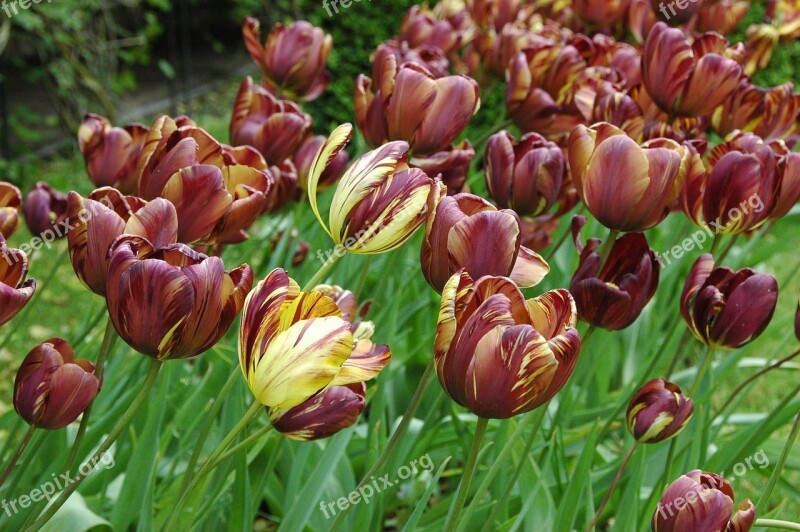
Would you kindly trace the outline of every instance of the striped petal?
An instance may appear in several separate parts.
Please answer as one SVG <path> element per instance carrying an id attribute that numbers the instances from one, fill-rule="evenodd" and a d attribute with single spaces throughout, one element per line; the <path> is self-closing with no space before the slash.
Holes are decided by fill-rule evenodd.
<path id="1" fill-rule="evenodd" d="M 352 136 L 353 128 L 352 124 L 346 123 L 336 128 L 320 148 L 311 164 L 308 176 L 308 196 L 313 211 L 322 226 L 332 239 L 337 243 L 339 242 L 324 221 L 320 213 L 317 200 L 318 188 L 320 180 L 325 170 L 349 141 Z M 343 185 L 343 182 L 339 182 L 336 194 Z M 349 175 L 349 172 L 345 172 L 345 177 Z"/>
<path id="2" fill-rule="evenodd" d="M 330 386 L 339 386 L 364 382 L 377 376 L 390 361 L 391 353 L 388 345 L 374 344 L 368 339 L 358 339 L 358 332 L 354 332 L 354 348 L 352 353 L 342 366 L 341 370 Z"/>

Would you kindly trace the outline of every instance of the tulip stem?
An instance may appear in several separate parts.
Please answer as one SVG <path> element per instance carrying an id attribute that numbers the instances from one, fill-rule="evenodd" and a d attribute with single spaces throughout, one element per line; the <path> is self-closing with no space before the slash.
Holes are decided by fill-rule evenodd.
<path id="1" fill-rule="evenodd" d="M 722 239 L 722 234 L 720 233 L 716 233 L 712 242 L 712 245 L 710 250 L 709 253 L 713 256 L 720 244 Z"/>
<path id="2" fill-rule="evenodd" d="M 705 352 L 705 355 L 701 364 L 698 370 L 694 381 L 689 391 L 689 397 L 694 396 L 698 389 L 706 373 L 711 365 L 713 358 L 713 354 L 714 350 L 712 347 L 708 346 Z"/>
<path id="3" fill-rule="evenodd" d="M 600 259 L 599 268 L 602 268 L 610 254 L 614 244 L 616 241 L 619 234 L 619 230 L 611 229 L 608 236 L 603 245 L 600 251 Z"/>
<path id="4" fill-rule="evenodd" d="M 41 529 L 66 502 L 77 489 L 86 477 L 93 471 L 94 467 L 131 422 L 141 406 L 147 398 L 152 387 L 155 383 L 163 362 L 157 359 L 152 359 L 149 371 L 137 395 L 126 411 L 94 454 L 86 463 L 92 465 L 85 473 L 83 467 L 79 468 L 78 474 L 73 478 L 71 483 L 67 486 L 55 502 L 48 507 L 44 514 L 25 530 L 31 532 Z"/>
<path id="5" fill-rule="evenodd" d="M 105 362 L 118 337 L 112 321 L 109 314 L 94 373 L 102 387 Z M 66 463 L 64 468 L 68 472 L 77 458 L 82 441 L 88 426 L 94 403 L 94 399 L 84 411 L 79 428 Z"/>
<path id="6" fill-rule="evenodd" d="M 780 520 L 772 519 L 757 519 L 752 526 L 756 527 L 773 528 L 787 530 L 800 531 L 800 523 L 797 523 Z"/>
<path id="7" fill-rule="evenodd" d="M 306 292 L 312 289 L 320 283 L 330 272 L 344 254 L 340 252 L 335 252 L 328 258 L 303 288 L 302 291 Z"/>
<path id="8" fill-rule="evenodd" d="M 639 442 L 635 441 L 620 466 L 610 486 L 596 512 L 590 524 L 587 528 L 587 532 L 591 532 L 594 528 L 603 511 L 608 503 L 615 489 L 621 478 L 623 473 L 638 447 Z"/>
<path id="9" fill-rule="evenodd" d="M 30 441 L 36 429 L 35 425 L 30 425 L 28 430 L 25 435 L 16 452 L 12 458 L 0 479 L 0 486 L 2 486 L 10 475 L 19 459 Z"/>
<path id="10" fill-rule="evenodd" d="M 251 445 L 252 443 L 261 438 L 272 430 L 273 426 L 268 424 L 263 427 L 249 436 L 241 442 L 220 455 L 216 461 L 211 467 L 214 467 L 228 458 L 236 454 Z"/>
<path id="11" fill-rule="evenodd" d="M 460 514 L 466 502 L 477 462 L 478 455 L 481 448 L 481 444 L 488 425 L 488 418 L 479 417 L 476 427 L 470 451 L 466 461 L 462 478 L 457 491 L 457 497 L 446 524 L 444 528 L 445 532 L 452 532 L 456 530 Z"/>
<path id="12" fill-rule="evenodd" d="M 798 432 L 800 432 L 800 412 L 796 417 L 789 436 L 786 442 L 781 455 L 770 477 L 767 485 L 756 503 L 756 508 L 762 508 L 766 505 L 771 494 L 780 477 L 780 475 L 785 464 L 797 438 Z"/>

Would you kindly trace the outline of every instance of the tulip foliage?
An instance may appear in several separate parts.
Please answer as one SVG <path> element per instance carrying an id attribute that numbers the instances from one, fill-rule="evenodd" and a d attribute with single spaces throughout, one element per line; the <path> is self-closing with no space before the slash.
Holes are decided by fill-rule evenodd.
<path id="1" fill-rule="evenodd" d="M 497 530 L 625 530 L 741 532 L 772 526 L 800 530 L 799 470 L 793 445 L 800 427 L 798 261 L 800 181 L 800 97 L 791 79 L 765 84 L 783 50 L 800 40 L 800 6 L 793 0 L 770 0 L 765 9 L 748 12 L 746 1 L 445 0 L 412 7 L 375 49 L 360 50 L 335 28 L 344 19 L 368 26 L 367 3 L 323 2 L 336 18 L 281 21 L 263 29 L 255 16 L 241 22 L 243 45 L 255 65 L 250 76 L 231 80 L 223 111 L 120 124 L 90 112 L 76 133 L 83 178 L 35 176 L 27 186 L 0 181 L 0 354 L 8 366 L 7 408 L 0 410 L 0 530 L 66 529 Z M 351 55 L 369 57 L 356 79 L 343 79 L 337 70 Z M 47 492 L 65 474 L 71 481 Z"/>

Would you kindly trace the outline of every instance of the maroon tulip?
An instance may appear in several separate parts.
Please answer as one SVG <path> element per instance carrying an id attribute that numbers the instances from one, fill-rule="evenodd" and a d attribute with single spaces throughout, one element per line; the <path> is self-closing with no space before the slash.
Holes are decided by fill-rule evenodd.
<path id="1" fill-rule="evenodd" d="M 290 439 L 302 441 L 311 441 L 329 437 L 344 429 L 353 425 L 365 408 L 366 383 L 361 382 L 349 385 L 329 387 L 318 393 L 297 406 L 287 409 L 272 408 L 268 411 L 273 427 Z"/>
<path id="2" fill-rule="evenodd" d="M 383 87 L 380 81 L 390 79 L 395 76 L 397 66 L 407 63 L 415 63 L 424 67 L 437 79 L 448 75 L 450 61 L 440 48 L 428 45 L 423 45 L 417 48 L 410 48 L 408 43 L 404 41 L 390 40 L 379 45 L 372 56 L 372 79 L 375 80 L 376 87 Z"/>
<path id="3" fill-rule="evenodd" d="M 575 300 L 579 317 L 592 325 L 610 330 L 619 330 L 627 327 L 635 321 L 654 294 L 658 285 L 660 268 L 654 251 L 649 247 L 645 235 L 641 233 L 627 234 L 615 241 L 605 262 L 602 261 L 598 248 L 601 243 L 599 239 L 590 239 L 585 247 L 581 244 L 579 232 L 586 222 L 586 217 L 576 215 L 572 223 L 573 236 L 580 255 L 580 262 L 570 284 L 570 291 Z"/>
<path id="4" fill-rule="evenodd" d="M 146 126 L 136 123 L 129 124 L 123 127 L 113 127 L 106 118 L 95 114 L 87 114 L 78 131 L 79 146 L 84 159 L 89 177 L 96 187 L 112 186 L 118 189 L 124 194 L 135 194 L 138 186 L 137 162 L 149 132 Z"/>
<path id="5" fill-rule="evenodd" d="M 521 216 L 536 216 L 548 210 L 559 197 L 566 171 L 566 165 L 563 151 L 554 143 L 535 133 L 524 134 L 517 144 L 512 135 L 506 131 L 502 131 L 490 137 L 486 145 L 485 172 L 489 194 L 499 207 L 512 209 Z"/>
<path id="6" fill-rule="evenodd" d="M 750 6 L 750 2 L 743 0 L 706 0 L 698 13 L 696 30 L 700 32 L 716 32 L 723 35 L 729 34 L 736 28 L 746 15 Z"/>
<path id="7" fill-rule="evenodd" d="M 688 23 L 698 12 L 703 5 L 705 0 L 683 0 L 676 2 L 671 0 L 666 2 L 663 0 L 650 0 L 652 10 L 660 20 L 676 26 Z"/>
<path id="8" fill-rule="evenodd" d="M 627 25 L 636 42 L 641 43 L 645 41 L 649 33 L 653 27 L 659 20 L 651 6 L 651 0 L 631 0 L 628 14 Z"/>
<path id="9" fill-rule="evenodd" d="M 630 2 L 630 0 L 607 0 L 599 2 L 595 0 L 574 0 L 572 3 L 576 14 L 587 24 L 595 26 L 607 27 L 612 26 L 625 19 Z"/>
<path id="10" fill-rule="evenodd" d="M 758 273 L 748 268 L 737 271 L 724 267 L 715 268 L 713 256 L 707 253 L 700 256 L 694 264 L 689 274 L 681 296 L 681 313 L 689 328 L 698 340 L 711 347 L 737 348 L 742 347 L 756 338 L 765 330 L 771 319 L 775 309 L 778 295 L 778 282 L 772 275 Z"/>
<path id="11" fill-rule="evenodd" d="M 59 338 L 52 338 L 37 346 L 28 353 L 17 372 L 14 387 L 14 406 L 19 415 L 28 423 L 36 427 L 52 430 L 60 429 L 75 421 L 91 403 L 99 391 L 100 383 L 94 373 L 95 369 L 92 363 L 84 359 L 76 360 L 72 348 L 67 341 Z"/>
<path id="12" fill-rule="evenodd" d="M 729 483 L 719 475 L 698 470 L 693 470 L 683 475 L 668 486 L 657 507 L 651 522 L 651 527 L 654 532 L 748 532 L 755 521 L 755 507 L 749 499 L 744 501 L 734 513 L 734 493 Z"/>
<path id="13" fill-rule="evenodd" d="M 7 247 L 5 240 L 0 234 L 0 253 L 3 257 L 0 261 L 0 325 L 5 324 L 18 314 L 31 299 L 36 289 L 36 283 L 34 279 L 27 279 L 28 267 L 28 256 L 22 251 Z"/>
<path id="14" fill-rule="evenodd" d="M 303 190 L 307 190 L 308 182 L 308 177 L 311 166 L 319 150 L 325 142 L 326 137 L 320 135 L 316 136 L 311 136 L 306 139 L 294 155 L 293 161 L 297 171 L 297 178 L 298 186 Z M 343 174 L 349 164 L 350 158 L 345 150 L 341 150 L 336 155 L 322 173 L 318 186 L 318 190 L 323 190 L 335 184 Z"/>
<path id="15" fill-rule="evenodd" d="M 697 117 L 709 114 L 731 96 L 736 89 L 742 74 L 742 68 L 737 61 L 726 56 L 729 43 L 718 34 L 705 34 L 690 44 L 681 30 L 669 27 L 660 21 L 651 29 L 644 46 L 642 65 L 643 82 L 647 91 L 662 110 L 669 114 L 687 117 Z"/>
<path id="16" fill-rule="evenodd" d="M 330 80 L 325 66 L 333 44 L 331 35 L 305 21 L 296 21 L 287 27 L 280 23 L 274 26 L 266 40 L 265 45 L 261 45 L 260 21 L 248 16 L 242 27 L 245 44 L 253 60 L 264 73 L 264 86 L 278 94 L 284 94 L 293 99 L 313 100 L 321 95 Z"/>
<path id="17" fill-rule="evenodd" d="M 491 28 L 496 30 L 500 30 L 506 25 L 516 20 L 524 19 L 527 13 L 530 9 L 529 3 L 524 0 L 468 0 L 466 3 L 466 8 L 473 20 L 479 25 L 484 28 Z"/>
<path id="18" fill-rule="evenodd" d="M 471 163 L 475 156 L 475 151 L 469 140 L 465 140 L 457 145 L 452 145 L 447 149 L 431 155 L 424 155 L 412 157 L 409 162 L 409 166 L 421 169 L 431 178 L 439 178 L 447 188 L 447 193 L 451 196 L 462 191 L 465 186 Z"/>
<path id="19" fill-rule="evenodd" d="M 66 236 L 67 232 L 66 228 L 68 224 L 67 215 L 67 197 L 61 192 L 53 189 L 48 183 L 39 181 L 25 198 L 23 210 L 26 224 L 30 232 L 35 236 L 51 241 Z"/>
<path id="20" fill-rule="evenodd" d="M 231 271 L 224 271 L 224 265 L 218 257 L 208 257 L 181 244 L 172 244 L 157 249 L 143 237 L 123 235 L 111 246 L 106 292 L 109 314 L 117 332 L 131 347 L 148 356 L 161 360 L 193 357 L 211 348 L 225 333 L 244 305 L 244 300 L 252 286 L 253 272 L 247 264 Z"/>
<path id="21" fill-rule="evenodd" d="M 655 443 L 667 440 L 680 433 L 692 417 L 694 408 L 693 401 L 682 394 L 681 389 L 676 385 L 659 377 L 648 382 L 634 394 L 627 409 L 626 417 L 628 430 L 635 439 L 642 443 Z"/>
<path id="22" fill-rule="evenodd" d="M 8 182 L 0 182 L 0 235 L 7 239 L 11 237 L 16 231 L 19 225 L 19 212 L 22 202 L 22 197 L 19 188 Z"/>
<path id="23" fill-rule="evenodd" d="M 800 153 L 790 151 L 786 145 L 782 140 L 772 140 L 769 144 L 776 156 L 777 160 L 777 175 L 780 183 L 777 194 L 774 206 L 770 214 L 771 219 L 778 219 L 786 215 L 800 200 Z"/>
<path id="24" fill-rule="evenodd" d="M 771 88 L 756 87 L 748 78 L 743 78 L 737 89 L 723 105 L 716 109 L 712 117 L 712 125 L 719 135 L 725 136 L 737 130 L 752 132 L 766 140 L 786 138 L 797 130 L 800 113 L 800 93 L 794 93 L 794 85 L 790 82 Z"/>
<path id="25" fill-rule="evenodd" d="M 254 86 L 252 79 L 248 76 L 242 83 L 236 99 L 230 126 L 230 136 L 232 144 L 253 146 L 263 155 L 268 165 L 279 165 L 286 159 L 291 158 L 309 134 L 313 120 L 295 104 L 289 101 L 277 99 L 267 90 L 259 86 Z"/>
<path id="26" fill-rule="evenodd" d="M 464 33 L 457 30 L 453 25 L 451 21 L 443 18 L 438 18 L 426 7 L 415 5 L 409 9 L 400 25 L 399 39 L 406 42 L 411 49 L 427 46 L 438 47 L 444 54 L 449 55 L 456 51 L 464 38 Z"/>

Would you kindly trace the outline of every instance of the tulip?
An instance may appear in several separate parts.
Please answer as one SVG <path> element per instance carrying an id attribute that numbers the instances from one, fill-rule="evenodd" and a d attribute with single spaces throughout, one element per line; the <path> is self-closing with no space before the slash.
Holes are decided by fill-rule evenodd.
<path id="1" fill-rule="evenodd" d="M 608 0 L 601 2 L 593 0 L 573 0 L 573 7 L 575 12 L 584 23 L 590 25 L 607 27 L 616 25 L 620 21 L 625 19 L 630 2 L 630 0 Z"/>
<path id="2" fill-rule="evenodd" d="M 137 162 L 149 132 L 146 126 L 136 123 L 129 124 L 123 127 L 112 127 L 111 123 L 104 117 L 91 113 L 86 115 L 78 131 L 79 146 L 85 162 L 89 178 L 96 187 L 112 186 L 118 189 L 124 194 L 132 194 L 137 191 L 138 185 Z"/>
<path id="3" fill-rule="evenodd" d="M 733 59 L 726 57 L 728 42 L 717 34 L 705 34 L 689 45 L 683 32 L 660 22 L 651 29 L 644 46 L 642 64 L 643 83 L 647 91 L 662 110 L 671 115 L 686 117 L 696 117 L 709 114 L 731 96 L 737 87 L 742 73 L 742 67 Z"/>
<path id="4" fill-rule="evenodd" d="M 577 317 L 574 301 L 567 290 L 554 290 L 527 301 L 513 281 L 504 277 L 486 276 L 474 281 L 464 270 L 450 278 L 443 291 L 435 342 L 435 362 L 438 378 L 446 393 L 456 402 L 481 417 L 502 419 L 525 413 L 546 403 L 563 387 L 574 369 L 580 348 L 580 339 L 575 328 Z"/>
<path id="5" fill-rule="evenodd" d="M 299 199 L 302 191 L 298 186 L 298 172 L 292 160 L 286 159 L 281 164 L 272 166 L 268 169 L 273 178 L 273 185 L 262 209 L 262 213 L 274 212 L 291 202 Z"/>
<path id="6" fill-rule="evenodd" d="M 285 159 L 291 158 L 309 134 L 311 129 L 312 118 L 306 114 L 295 104 L 289 101 L 277 99 L 267 90 L 259 86 L 254 86 L 252 78 L 248 77 L 242 82 L 236 99 L 230 126 L 230 138 L 233 143 L 239 145 L 250 145 L 256 148 L 264 157 L 269 166 L 281 164 Z"/>
<path id="7" fill-rule="evenodd" d="M 658 285 L 660 268 L 655 253 L 649 246 L 645 235 L 641 233 L 632 233 L 616 239 L 606 260 L 602 261 L 599 251 L 600 240 L 591 238 L 585 247 L 580 243 L 579 233 L 586 220 L 583 216 L 576 216 L 572 223 L 573 238 L 580 255 L 580 262 L 570 284 L 570 292 L 574 297 L 579 317 L 592 325 L 610 330 L 619 330 L 627 327 L 635 321 L 654 294 Z"/>
<path id="8" fill-rule="evenodd" d="M 517 143 L 512 135 L 504 130 L 491 136 L 486 144 L 485 173 L 489 194 L 499 207 L 512 209 L 522 216 L 536 216 L 548 210 L 558 198 L 566 171 L 565 159 L 562 150 L 554 143 L 535 133 L 524 134 Z"/>
<path id="9" fill-rule="evenodd" d="M 274 428 L 291 439 L 301 441 L 311 441 L 329 437 L 344 429 L 353 425 L 366 407 L 365 395 L 367 386 L 362 382 L 349 385 L 329 387 L 296 406 L 286 409 L 274 408 L 269 410 L 270 419 Z"/>
<path id="10" fill-rule="evenodd" d="M 650 381 L 640 388 L 632 398 L 627 409 L 626 417 L 628 430 L 637 441 L 643 443 L 656 443 L 673 438 L 682 431 L 693 415 L 694 405 L 692 400 L 683 395 L 680 388 L 674 384 L 659 377 Z"/>
<path id="11" fill-rule="evenodd" d="M 63 428 L 76 420 L 91 403 L 99 391 L 100 382 L 94 374 L 95 366 L 86 359 L 76 359 L 72 348 L 67 341 L 59 338 L 52 338 L 32 349 L 24 359 L 16 375 L 14 387 L 14 406 L 19 415 L 28 423 L 36 427 L 52 430 Z"/>
<path id="12" fill-rule="evenodd" d="M 342 319 L 349 322 L 354 323 L 357 317 L 358 311 L 358 303 L 354 293 L 337 285 L 328 285 L 322 284 L 314 286 L 313 290 L 322 294 L 333 300 L 342 313 Z"/>
<path id="13" fill-rule="evenodd" d="M 613 230 L 632 232 L 640 232 L 654 227 L 666 217 L 676 201 L 688 168 L 689 151 L 678 143 L 667 139 L 657 139 L 640 146 L 620 129 L 607 123 L 598 123 L 589 128 L 581 125 L 572 132 L 569 139 L 569 164 L 577 192 L 588 209 L 602 224 Z"/>
<path id="14" fill-rule="evenodd" d="M 371 74 L 377 88 L 385 87 L 384 81 L 390 81 L 396 75 L 397 67 L 406 63 L 415 63 L 424 67 L 436 78 L 447 77 L 450 66 L 450 61 L 443 51 L 438 47 L 427 45 L 411 48 L 406 41 L 389 40 L 379 45 L 371 57 L 372 65 Z"/>
<path id="15" fill-rule="evenodd" d="M 524 0 L 467 0 L 466 4 L 466 8 L 473 20 L 479 25 L 484 28 L 491 28 L 497 30 L 501 29 L 508 24 L 514 21 L 526 18 L 530 9 L 529 3 Z"/>
<path id="16" fill-rule="evenodd" d="M 774 220 L 780 219 L 791 211 L 800 199 L 800 153 L 791 152 L 782 140 L 772 140 L 769 144 L 776 156 L 777 160 L 777 175 L 780 183 L 777 193 L 774 206 L 770 213 L 770 218 Z"/>
<path id="17" fill-rule="evenodd" d="M 637 140 L 643 140 L 646 121 L 643 111 L 635 100 L 628 93 L 615 91 L 600 96 L 596 99 L 593 111 L 593 122 L 606 122 L 621 129 L 630 137 Z"/>
<path id="18" fill-rule="evenodd" d="M 0 182 L 0 235 L 7 239 L 11 237 L 16 231 L 19 225 L 19 212 L 22 202 L 22 198 L 20 190 L 12 184 L 7 182 Z"/>
<path id="19" fill-rule="evenodd" d="M 652 518 L 651 527 L 654 532 L 672 532 L 693 531 L 716 532 L 748 532 L 755 521 L 755 507 L 749 499 L 744 501 L 734 513 L 734 493 L 729 483 L 719 475 L 698 470 L 693 470 L 680 477 L 667 487 Z"/>
<path id="20" fill-rule="evenodd" d="M 430 177 L 434 178 L 438 176 L 447 188 L 447 193 L 451 195 L 461 192 L 465 186 L 471 163 L 475 156 L 475 151 L 472 145 L 467 139 L 461 143 L 452 145 L 447 149 L 430 155 L 424 155 L 412 157 L 409 162 L 410 166 L 421 169 Z"/>
<path id="21" fill-rule="evenodd" d="M 765 17 L 766 21 L 771 23 L 778 28 L 781 40 L 788 42 L 800 37 L 800 7 L 795 0 L 771 0 L 767 3 Z"/>
<path id="22" fill-rule="evenodd" d="M 758 273 L 748 268 L 737 271 L 724 267 L 715 268 L 713 256 L 706 253 L 699 257 L 690 271 L 681 296 L 681 313 L 689 328 L 698 340 L 711 347 L 739 348 L 757 338 L 769 324 L 775 309 L 778 293 L 778 282 L 772 275 Z"/>
<path id="23" fill-rule="evenodd" d="M 278 94 L 285 94 L 291 98 L 310 101 L 319 97 L 328 84 L 329 76 L 325 66 L 333 44 L 332 37 L 320 29 L 305 21 L 296 21 L 287 27 L 280 23 L 275 25 L 262 46 L 259 21 L 247 16 L 242 29 L 246 47 L 253 60 L 263 72 L 265 86 Z"/>
<path id="24" fill-rule="evenodd" d="M 181 244 L 172 244 L 158 248 L 146 239 L 139 236 L 122 235 L 111 247 L 107 278 L 106 293 L 109 315 L 120 337 L 139 352 L 159 360 L 193 357 L 209 349 L 224 335 L 243 306 L 246 295 L 252 286 L 253 272 L 247 264 L 231 271 L 224 271 L 224 265 L 218 257 L 208 257 Z"/>
<path id="25" fill-rule="evenodd" d="M 767 68 L 771 60 L 774 50 L 778 43 L 781 36 L 779 30 L 770 24 L 759 24 L 748 27 L 747 34 L 748 38 L 745 47 L 744 71 L 749 76 L 753 76 L 759 71 Z"/>
<path id="26" fill-rule="evenodd" d="M 727 101 L 712 114 L 712 124 L 716 132 L 723 136 L 729 135 L 736 130 L 753 133 L 766 140 L 777 138 L 787 138 L 798 129 L 797 121 L 800 114 L 800 92 L 794 93 L 794 85 L 790 82 L 771 88 L 764 88 L 753 85 L 748 78 L 743 78 L 737 89 Z"/>
<path id="27" fill-rule="evenodd" d="M 293 161 L 297 171 L 297 185 L 303 190 L 307 190 L 308 186 L 308 178 L 311 166 L 318 151 L 325 142 L 326 138 L 321 135 L 316 136 L 311 136 L 306 139 L 294 155 Z M 323 172 L 318 183 L 318 190 L 324 190 L 333 185 L 341 178 L 347 167 L 350 159 L 346 151 L 340 150 Z"/>
<path id="28" fill-rule="evenodd" d="M 426 7 L 414 5 L 409 10 L 401 23 L 399 35 L 400 40 L 407 42 L 410 48 L 418 48 L 424 46 L 431 46 L 439 48 L 444 54 L 449 55 L 456 51 L 464 37 L 464 33 L 457 30 L 449 20 L 436 18 L 435 14 Z"/>
<path id="29" fill-rule="evenodd" d="M 407 160 L 408 143 L 400 141 L 391 142 L 362 156 L 351 165 L 339 182 L 331 202 L 328 225 L 323 221 L 317 202 L 317 186 L 322 173 L 350 139 L 353 129 L 349 123 L 337 127 L 319 151 L 312 165 L 309 177 L 308 195 L 313 211 L 323 227 L 336 244 L 353 253 L 372 254 L 387 252 L 400 246 L 424 223 L 426 207 L 431 194 L 440 192 L 433 182 L 422 170 L 408 167 Z"/>
<path id="30" fill-rule="evenodd" d="M 745 0 L 707 0 L 698 13 L 697 20 L 696 30 L 700 32 L 716 32 L 723 35 L 729 34 L 736 28 L 746 15 L 751 3 Z"/>
<path id="31" fill-rule="evenodd" d="M 627 25 L 636 42 L 641 43 L 645 41 L 649 33 L 652 29 L 659 19 L 651 5 L 651 0 L 631 0 L 630 6 L 628 12 Z"/>
<path id="32" fill-rule="evenodd" d="M 687 0 L 684 2 L 673 2 L 672 0 L 665 2 L 662 0 L 650 0 L 650 4 L 653 12 L 657 15 L 659 19 L 674 25 L 682 25 L 688 23 L 698 12 L 703 5 L 705 0 Z"/>
<path id="33" fill-rule="evenodd" d="M 520 219 L 521 241 L 521 245 L 537 252 L 542 251 L 552 244 L 553 240 L 553 234 L 559 226 L 560 219 L 551 215 L 547 215 L 536 219 L 528 219 L 524 218 Z"/>
<path id="34" fill-rule="evenodd" d="M 442 198 L 435 194 L 430 197 L 429 212 L 420 257 L 423 274 L 432 288 L 440 293 L 454 273 L 463 269 L 475 280 L 487 275 L 508 276 L 522 288 L 534 286 L 544 278 L 550 269 L 546 261 L 536 253 L 520 245 L 521 233 L 519 218 L 515 212 L 507 209 L 498 210 L 484 199 L 469 193 L 462 193 Z"/>
<path id="35" fill-rule="evenodd" d="M 52 188 L 49 184 L 39 181 L 25 198 L 23 210 L 26 224 L 30 232 L 35 236 L 50 240 L 57 239 L 67 235 L 66 226 L 69 225 L 67 218 L 67 200 L 66 195 Z M 51 239 L 46 235 L 52 235 Z"/>
<path id="36" fill-rule="evenodd" d="M 247 296 L 239 331 L 239 355 L 242 372 L 256 400 L 271 409 L 292 409 L 316 395 L 336 387 L 361 383 L 376 376 L 388 362 L 390 355 L 389 346 L 373 344 L 364 333 L 342 317 L 342 311 L 331 298 L 318 291 L 301 292 L 298 285 L 281 269 L 275 269 Z"/>
<path id="37" fill-rule="evenodd" d="M 232 244 L 239 243 L 247 239 L 248 235 L 246 231 L 260 215 L 262 211 L 273 186 L 272 175 L 269 171 L 258 169 L 244 165 L 233 165 L 222 167 L 222 184 L 224 189 L 230 193 L 231 201 L 227 210 L 218 222 L 204 242 L 208 244 Z"/>
<path id="38" fill-rule="evenodd" d="M 36 289 L 36 283 L 34 279 L 27 279 L 28 267 L 28 257 L 23 251 L 7 247 L 5 240 L 0 234 L 0 252 L 3 260 L 0 260 L 0 325 L 3 325 L 15 317 L 31 299 Z"/>

